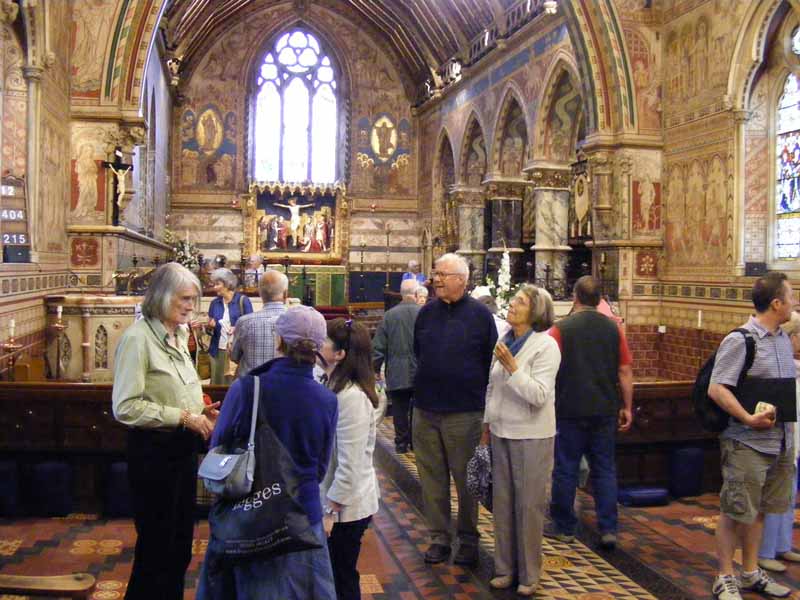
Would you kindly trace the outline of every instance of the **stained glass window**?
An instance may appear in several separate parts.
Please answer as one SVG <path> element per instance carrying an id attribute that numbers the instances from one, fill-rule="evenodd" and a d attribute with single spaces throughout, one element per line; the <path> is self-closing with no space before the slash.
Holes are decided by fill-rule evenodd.
<path id="1" fill-rule="evenodd" d="M 256 75 L 257 89 L 255 103 L 254 178 L 259 181 L 271 181 L 329 183 L 336 179 L 336 145 L 338 126 L 335 71 L 330 59 L 323 51 L 317 39 L 311 34 L 301 30 L 294 30 L 281 36 L 265 57 Z"/>
<path id="2" fill-rule="evenodd" d="M 791 48 L 792 52 L 796 55 L 800 55 L 800 28 L 795 30 L 792 36 L 792 44 Z"/>
<path id="3" fill-rule="evenodd" d="M 775 258 L 779 260 L 800 258 L 800 83 L 794 74 L 790 74 L 787 78 L 777 111 L 776 172 L 777 177 L 775 203 L 776 220 L 775 225 Z"/>

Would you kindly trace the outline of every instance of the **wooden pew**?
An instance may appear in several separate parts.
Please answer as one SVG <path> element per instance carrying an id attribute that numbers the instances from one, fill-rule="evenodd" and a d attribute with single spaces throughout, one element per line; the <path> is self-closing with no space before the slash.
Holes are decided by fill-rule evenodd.
<path id="1" fill-rule="evenodd" d="M 621 486 L 634 485 L 651 485 L 666 486 L 669 480 L 670 456 L 675 449 L 690 446 L 702 449 L 704 456 L 704 470 L 703 491 L 718 491 L 721 482 L 718 435 L 704 430 L 695 417 L 690 397 L 693 381 L 634 381 L 634 422 L 631 430 L 617 437 L 616 451 L 618 479 Z"/>
<path id="2" fill-rule="evenodd" d="M 28 576 L 0 574 L 0 593 L 4 594 L 81 599 L 88 599 L 93 591 L 96 583 L 95 577 L 87 573 L 75 573 L 70 575 L 50 576 Z"/>
<path id="3" fill-rule="evenodd" d="M 112 384 L 98 384 L 55 382 L 0 382 L 0 460 L 14 460 L 22 469 L 33 463 L 53 460 L 69 462 L 79 484 L 74 489 L 74 497 L 79 512 L 95 512 L 101 504 L 103 482 L 112 462 L 125 461 L 126 428 L 114 419 L 112 411 Z M 204 386 L 203 391 L 215 401 L 223 401 L 228 386 Z"/>

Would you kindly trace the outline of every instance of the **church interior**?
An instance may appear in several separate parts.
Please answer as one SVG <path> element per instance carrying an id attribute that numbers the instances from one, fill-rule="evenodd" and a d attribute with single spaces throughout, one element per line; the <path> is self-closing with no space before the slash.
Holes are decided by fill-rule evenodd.
<path id="1" fill-rule="evenodd" d="M 587 600 L 708 597 L 715 570 L 714 531 L 719 512 L 720 460 L 717 438 L 697 424 L 689 396 L 696 373 L 724 336 L 752 314 L 752 282 L 767 271 L 783 271 L 797 290 L 800 259 L 800 4 L 796 0 L 0 0 L 0 175 L 0 235 L 0 592 L 25 593 L 4 587 L 3 575 L 50 576 L 88 572 L 94 585 L 84 598 L 123 598 L 136 536 L 124 493 L 124 428 L 110 415 L 115 351 L 122 334 L 133 323 L 153 269 L 172 259 L 198 273 L 205 285 L 211 268 L 231 268 L 256 309 L 261 306 L 253 270 L 260 265 L 286 272 L 291 296 L 329 316 L 348 316 L 374 328 L 395 301 L 410 260 L 429 275 L 438 256 L 453 252 L 468 260 L 470 288 L 505 275 L 549 290 L 559 316 L 568 313 L 574 281 L 593 274 L 625 331 L 634 361 L 634 425 L 617 439 L 616 457 L 620 489 L 662 490 L 657 507 L 622 503 L 617 550 L 601 550 L 590 495 L 578 492 L 582 515 L 578 543 L 547 540 L 539 598 Z M 361 587 L 364 598 L 512 598 L 514 593 L 489 589 L 493 529 L 491 512 L 480 508 L 481 559 L 477 568 L 423 564 L 426 538 L 414 455 L 395 454 L 389 417 L 379 427 L 375 456 L 382 506 L 363 542 Z M 186 594 L 190 599 L 208 540 L 207 499 L 201 492 Z M 800 565 L 775 577 L 800 591 Z M 197 315 L 202 319 L 215 293 L 206 285 Z M 221 401 L 228 387 L 207 385 L 203 391 Z M 59 492 L 41 495 L 42 477 Z"/>

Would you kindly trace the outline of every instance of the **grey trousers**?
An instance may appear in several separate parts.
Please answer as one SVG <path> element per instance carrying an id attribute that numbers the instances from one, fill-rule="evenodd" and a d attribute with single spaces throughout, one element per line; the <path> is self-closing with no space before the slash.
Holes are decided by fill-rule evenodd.
<path id="1" fill-rule="evenodd" d="M 462 546 L 478 546 L 477 517 L 477 502 L 468 491 L 466 484 L 466 466 L 480 440 L 483 412 L 479 411 L 451 413 L 435 413 L 414 407 L 413 412 L 413 446 L 423 494 L 423 510 L 429 529 L 432 544 L 451 545 L 450 522 L 451 509 L 450 492 L 450 474 L 455 482 L 458 500 L 457 532 Z"/>
<path id="2" fill-rule="evenodd" d="M 230 378 L 226 376 L 226 371 L 229 363 L 227 350 L 218 350 L 216 357 L 212 356 L 209 356 L 210 362 L 210 384 L 215 385 L 222 385 L 230 382 Z"/>
<path id="3" fill-rule="evenodd" d="M 544 520 L 548 503 L 554 459 L 554 438 L 512 440 L 491 435 L 492 457 L 493 511 L 495 540 L 495 576 L 516 575 L 520 585 L 537 585 L 540 578 L 542 567 L 542 540 Z"/>

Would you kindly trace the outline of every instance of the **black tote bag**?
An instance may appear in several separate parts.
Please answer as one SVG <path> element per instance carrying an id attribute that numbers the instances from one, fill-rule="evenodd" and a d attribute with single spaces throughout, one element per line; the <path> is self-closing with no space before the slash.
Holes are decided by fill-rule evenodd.
<path id="1" fill-rule="evenodd" d="M 294 461 L 266 421 L 262 421 L 260 414 L 255 443 L 256 463 L 252 491 L 248 496 L 235 500 L 218 498 L 212 506 L 208 517 L 210 528 L 209 551 L 219 556 L 236 557 L 271 557 L 294 552 L 322 547 L 313 531 L 303 507 L 296 499 L 298 486 Z"/>

